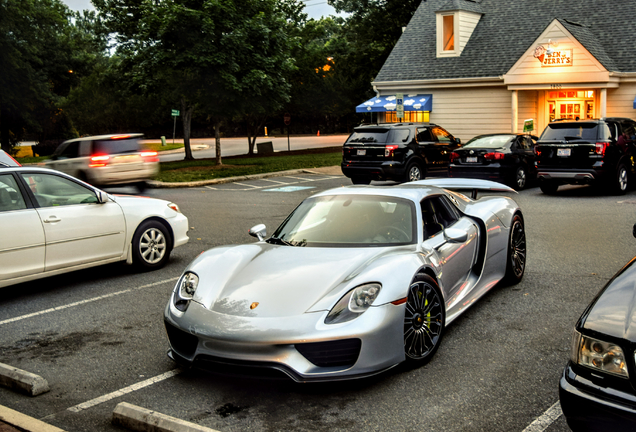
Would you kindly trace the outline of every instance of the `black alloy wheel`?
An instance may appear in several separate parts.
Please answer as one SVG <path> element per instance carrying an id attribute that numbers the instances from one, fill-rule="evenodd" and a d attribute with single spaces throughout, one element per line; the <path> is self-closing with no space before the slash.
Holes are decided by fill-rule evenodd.
<path id="1" fill-rule="evenodd" d="M 525 229 L 523 219 L 520 214 L 515 214 L 513 218 L 512 222 L 507 250 L 507 258 L 506 271 L 504 280 L 511 285 L 518 284 L 523 277 L 525 271 L 527 251 Z"/>
<path id="2" fill-rule="evenodd" d="M 366 185 L 370 184 L 371 180 L 370 178 L 366 177 L 354 176 L 356 177 L 351 177 L 351 180 L 354 185 Z"/>
<path id="3" fill-rule="evenodd" d="M 445 319 L 445 309 L 440 289 L 434 279 L 427 275 L 417 275 L 409 288 L 408 298 L 405 309 L 404 328 L 404 349 L 407 362 L 417 366 L 423 365 L 429 361 L 439 347 L 443 335 Z"/>
<path id="4" fill-rule="evenodd" d="M 516 171 L 512 186 L 516 190 L 521 190 L 525 188 L 527 184 L 527 174 L 526 170 L 523 166 L 519 166 Z"/>
<path id="5" fill-rule="evenodd" d="M 559 186 L 556 182 L 552 181 L 545 180 L 541 180 L 539 185 L 541 190 L 544 194 L 551 195 L 555 194 L 556 193 Z"/>
<path id="6" fill-rule="evenodd" d="M 172 242 L 167 228 L 161 223 L 155 220 L 149 220 L 141 224 L 137 229 L 133 237 L 132 248 L 134 262 L 140 267 L 149 270 L 160 268 L 165 265 L 169 258 L 172 247 Z"/>
<path id="7" fill-rule="evenodd" d="M 413 162 L 408 165 L 405 175 L 404 181 L 409 182 L 416 181 L 424 179 L 425 175 L 420 165 L 416 162 Z"/>

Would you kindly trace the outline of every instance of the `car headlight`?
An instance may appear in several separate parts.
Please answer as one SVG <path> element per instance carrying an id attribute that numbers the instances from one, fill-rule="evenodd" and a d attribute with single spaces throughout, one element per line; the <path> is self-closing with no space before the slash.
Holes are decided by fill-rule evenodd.
<path id="1" fill-rule="evenodd" d="M 352 320 L 356 318 L 368 309 L 377 297 L 381 289 L 381 284 L 377 283 L 369 283 L 357 287 L 351 290 L 341 298 L 328 314 L 325 320 L 325 324 L 333 324 L 345 322 Z"/>
<path id="2" fill-rule="evenodd" d="M 574 363 L 589 367 L 603 372 L 627 378 L 628 374 L 625 356 L 622 349 L 615 344 L 603 341 L 583 335 L 575 330 L 572 344 L 571 359 Z"/>
<path id="3" fill-rule="evenodd" d="M 174 294 L 174 304 L 177 309 L 183 312 L 186 310 L 198 286 L 199 278 L 194 272 L 185 272 L 176 284 Z"/>

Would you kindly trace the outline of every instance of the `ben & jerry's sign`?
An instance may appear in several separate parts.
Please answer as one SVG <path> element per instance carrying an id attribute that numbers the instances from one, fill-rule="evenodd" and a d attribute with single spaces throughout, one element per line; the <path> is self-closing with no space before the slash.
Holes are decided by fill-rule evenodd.
<path id="1" fill-rule="evenodd" d="M 558 49 L 550 48 L 546 49 L 543 45 L 537 45 L 534 52 L 534 57 L 541 62 L 542 67 L 568 66 L 572 66 L 572 49 Z"/>

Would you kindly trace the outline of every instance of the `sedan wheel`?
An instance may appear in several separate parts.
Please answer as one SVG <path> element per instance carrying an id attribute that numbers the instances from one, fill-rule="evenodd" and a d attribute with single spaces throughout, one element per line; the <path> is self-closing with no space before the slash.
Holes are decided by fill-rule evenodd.
<path id="1" fill-rule="evenodd" d="M 526 241 L 524 224 L 522 218 L 518 213 L 513 218 L 507 250 L 507 261 L 505 279 L 509 284 L 516 284 L 520 282 L 523 277 L 525 269 L 527 249 L 526 248 Z"/>
<path id="2" fill-rule="evenodd" d="M 151 269 L 162 267 L 167 261 L 171 252 L 171 244 L 169 234 L 164 225 L 156 221 L 146 221 L 137 230 L 133 238 L 133 254 L 134 260 L 139 266 Z"/>
<path id="3" fill-rule="evenodd" d="M 516 171 L 515 179 L 514 181 L 513 188 L 517 190 L 521 190 L 525 188 L 526 186 L 527 180 L 527 176 L 526 171 L 524 167 L 518 167 Z"/>
<path id="4" fill-rule="evenodd" d="M 443 299 L 439 288 L 434 279 L 426 275 L 421 275 L 416 277 L 409 289 L 405 312 L 404 327 L 404 348 L 407 361 L 419 365 L 428 362 L 438 348 L 442 338 L 444 328 L 445 314 Z"/>

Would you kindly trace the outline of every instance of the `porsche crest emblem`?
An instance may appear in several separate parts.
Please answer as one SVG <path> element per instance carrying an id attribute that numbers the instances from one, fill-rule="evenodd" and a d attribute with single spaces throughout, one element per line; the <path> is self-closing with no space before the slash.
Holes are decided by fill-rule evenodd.
<path id="1" fill-rule="evenodd" d="M 259 304 L 259 302 L 254 302 L 250 305 L 250 309 L 252 309 L 252 310 L 256 308 Z"/>

